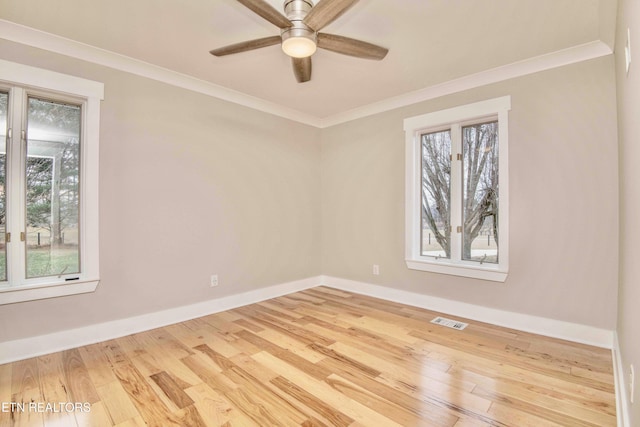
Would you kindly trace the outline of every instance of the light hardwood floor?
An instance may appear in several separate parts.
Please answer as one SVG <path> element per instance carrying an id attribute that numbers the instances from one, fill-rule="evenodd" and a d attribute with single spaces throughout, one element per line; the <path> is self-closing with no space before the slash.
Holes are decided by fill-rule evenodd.
<path id="1" fill-rule="evenodd" d="M 0 402 L 30 403 L 89 402 L 90 412 L 61 409 L 0 411 L 0 426 L 187 426 L 515 426 L 616 426 L 611 351 L 469 321 L 467 329 L 459 331 L 429 323 L 438 313 L 327 288 L 320 287 L 241 308 L 105 342 L 0 366 Z"/>

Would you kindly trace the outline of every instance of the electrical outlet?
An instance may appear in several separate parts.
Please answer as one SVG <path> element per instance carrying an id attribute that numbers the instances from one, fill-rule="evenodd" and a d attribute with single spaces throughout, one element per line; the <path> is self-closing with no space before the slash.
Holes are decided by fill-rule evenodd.
<path id="1" fill-rule="evenodd" d="M 210 287 L 215 287 L 219 285 L 218 279 L 218 275 L 216 274 L 212 274 L 214 275 L 211 275 L 210 283 Z"/>
<path id="2" fill-rule="evenodd" d="M 373 275 L 379 275 L 380 273 L 379 265 L 375 264 L 373 266 Z"/>
<path id="3" fill-rule="evenodd" d="M 632 363 L 630 366 L 629 383 L 629 392 L 630 402 L 633 403 L 634 401 L 634 397 L 635 377 L 634 367 Z"/>

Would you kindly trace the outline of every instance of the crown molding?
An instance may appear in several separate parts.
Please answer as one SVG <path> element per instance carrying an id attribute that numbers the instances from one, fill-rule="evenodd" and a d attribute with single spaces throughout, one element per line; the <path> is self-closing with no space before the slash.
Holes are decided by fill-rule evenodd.
<path id="1" fill-rule="evenodd" d="M 321 121 L 314 116 L 259 98 L 252 96 L 209 82 L 155 65 L 133 58 L 36 29 L 0 19 L 0 38 L 10 41 L 63 55 L 154 80 L 237 104 L 315 127 L 319 127 Z"/>
<path id="2" fill-rule="evenodd" d="M 324 128 L 451 94 L 526 75 L 609 55 L 613 53 L 612 49 L 606 44 L 598 40 L 502 66 L 404 94 L 326 117 L 318 117 L 256 97 L 123 55 L 5 20 L 0 19 L 0 38 L 14 42 L 49 51 L 133 74 L 220 99 L 318 128 Z"/>
<path id="3" fill-rule="evenodd" d="M 324 118 L 320 123 L 320 127 L 328 127 L 391 110 L 459 92 L 551 69 L 593 59 L 609 55 L 613 53 L 610 47 L 601 41 L 595 41 L 527 59 L 491 69 L 414 91 Z"/>

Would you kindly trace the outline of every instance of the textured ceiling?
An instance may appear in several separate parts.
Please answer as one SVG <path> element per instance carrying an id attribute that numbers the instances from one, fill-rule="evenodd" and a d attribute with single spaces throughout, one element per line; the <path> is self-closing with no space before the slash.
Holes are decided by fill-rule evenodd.
<path id="1" fill-rule="evenodd" d="M 320 50 L 313 56 L 313 73 L 311 82 L 298 84 L 293 76 L 289 58 L 276 46 L 220 58 L 211 56 L 208 51 L 214 48 L 255 38 L 279 34 L 279 30 L 234 0 L 0 0 L 0 19 L 26 26 L 133 58 L 206 81 L 319 118 L 326 117 L 494 68 L 603 39 L 603 32 L 613 34 L 613 22 L 602 20 L 603 10 L 615 10 L 615 1 L 605 0 L 362 0 L 322 31 L 368 41 L 389 48 L 389 53 L 383 61 L 369 61 Z M 282 0 L 268 0 L 277 10 L 282 10 Z"/>

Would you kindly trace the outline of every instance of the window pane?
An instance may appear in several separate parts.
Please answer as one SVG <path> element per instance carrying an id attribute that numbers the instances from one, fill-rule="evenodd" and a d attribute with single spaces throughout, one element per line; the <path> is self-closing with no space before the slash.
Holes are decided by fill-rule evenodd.
<path id="1" fill-rule="evenodd" d="M 80 272 L 79 239 L 79 168 L 81 107 L 29 97 L 27 134 L 26 193 L 26 211 L 27 231 L 26 254 L 26 274 L 28 278 L 76 273 Z"/>
<path id="2" fill-rule="evenodd" d="M 0 92 L 0 281 L 7 281 L 6 267 L 7 263 L 5 238 L 6 234 L 6 195 L 5 191 L 6 183 L 6 141 L 8 109 L 8 94 Z"/>
<path id="3" fill-rule="evenodd" d="M 462 259 L 477 261 L 484 263 L 498 263 L 498 121 L 463 127 L 463 139 L 462 143 L 463 153 L 463 236 Z"/>
<path id="4" fill-rule="evenodd" d="M 450 130 L 421 135 L 422 155 L 422 177 L 421 240 L 421 255 L 430 256 L 450 258 L 450 213 L 451 135 Z"/>

